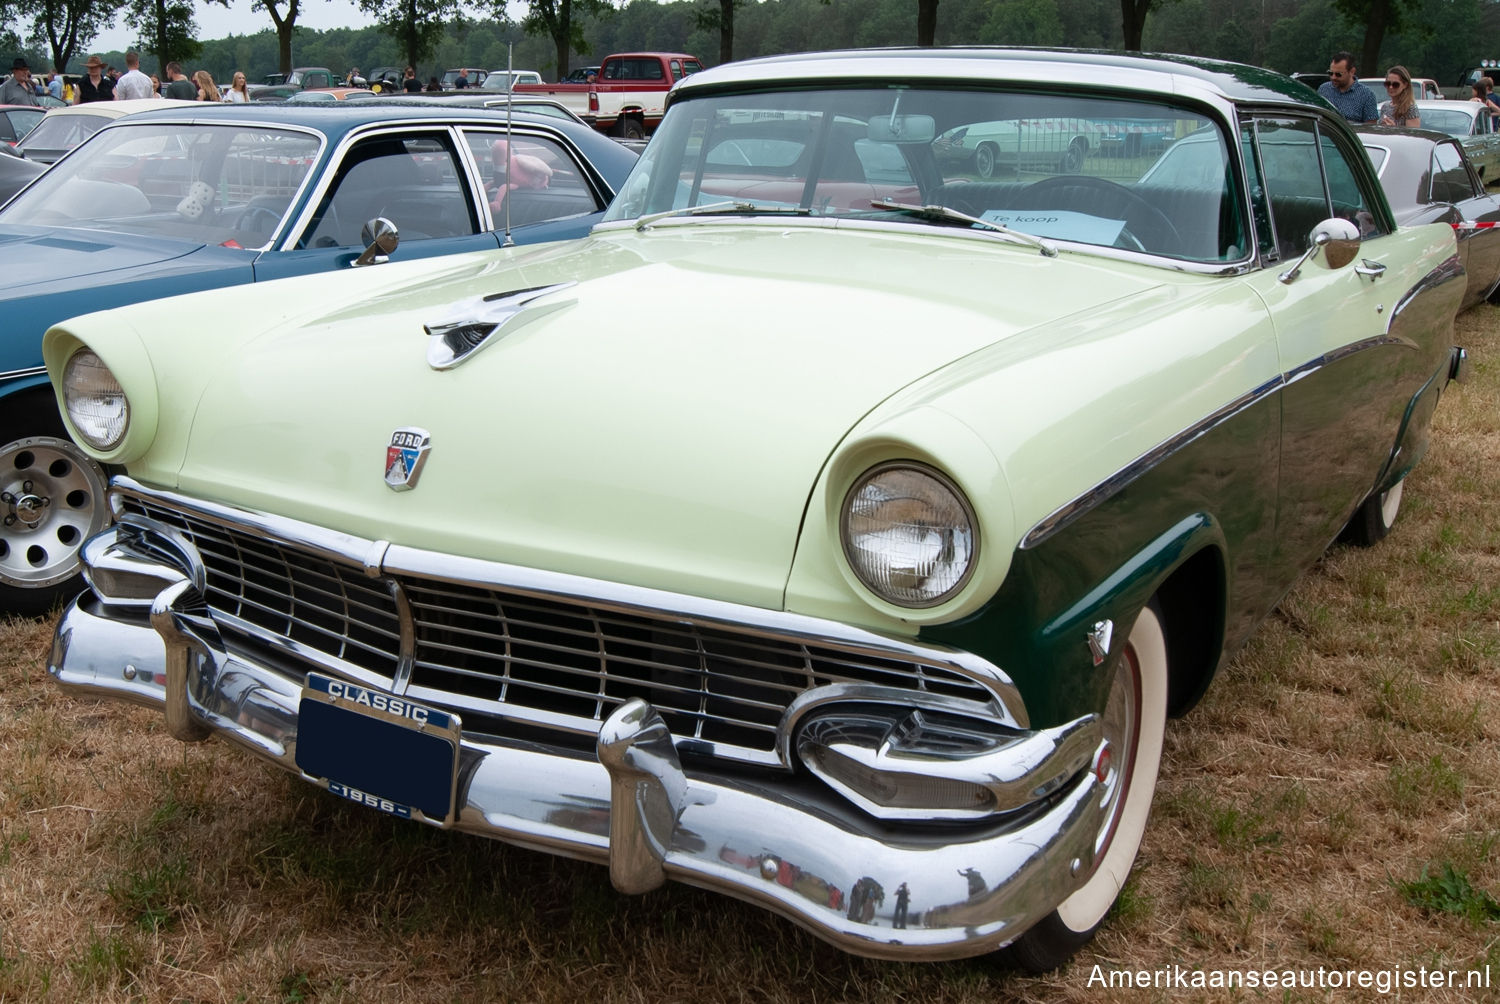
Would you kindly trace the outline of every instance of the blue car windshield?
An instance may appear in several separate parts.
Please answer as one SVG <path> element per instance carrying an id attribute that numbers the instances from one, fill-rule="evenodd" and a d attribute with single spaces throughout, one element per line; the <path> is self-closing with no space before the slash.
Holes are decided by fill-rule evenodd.
<path id="1" fill-rule="evenodd" d="M 691 97 L 675 103 L 606 216 L 608 222 L 730 203 L 704 212 L 888 219 L 895 222 L 931 223 L 932 217 L 880 208 L 872 203 L 937 206 L 1052 240 L 1121 248 L 1190 261 L 1240 261 L 1249 252 L 1242 192 L 1221 127 L 1200 112 L 1147 100 L 935 86 L 900 88 L 809 89 Z"/>
<path id="2" fill-rule="evenodd" d="M 162 123 L 120 125 L 103 129 L 53 167 L 0 212 L 0 223 L 91 229 L 150 237 L 161 237 L 247 248 L 263 246 L 278 228 L 319 154 L 321 136 L 287 129 L 221 124 Z"/>

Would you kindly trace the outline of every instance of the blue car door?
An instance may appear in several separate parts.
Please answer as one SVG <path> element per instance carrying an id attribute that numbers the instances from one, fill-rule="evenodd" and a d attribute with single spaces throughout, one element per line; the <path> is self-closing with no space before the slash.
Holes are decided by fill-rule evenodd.
<path id="1" fill-rule="evenodd" d="M 364 229 L 373 219 L 384 218 L 395 224 L 401 241 L 390 259 L 396 261 L 498 248 L 498 236 L 484 229 L 480 211 L 473 196 L 466 171 L 446 128 L 384 132 L 363 138 L 346 148 L 327 180 L 318 185 L 281 247 L 260 254 L 254 267 L 257 281 L 350 267 L 365 248 Z"/>

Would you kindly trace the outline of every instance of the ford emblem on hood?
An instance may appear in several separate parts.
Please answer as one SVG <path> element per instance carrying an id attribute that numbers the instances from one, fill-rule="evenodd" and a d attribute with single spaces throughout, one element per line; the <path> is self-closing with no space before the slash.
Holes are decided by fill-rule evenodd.
<path id="1" fill-rule="evenodd" d="M 414 427 L 397 428 L 392 434 L 386 455 L 385 481 L 393 491 L 406 491 L 415 487 L 430 449 L 430 435 L 426 430 Z"/>

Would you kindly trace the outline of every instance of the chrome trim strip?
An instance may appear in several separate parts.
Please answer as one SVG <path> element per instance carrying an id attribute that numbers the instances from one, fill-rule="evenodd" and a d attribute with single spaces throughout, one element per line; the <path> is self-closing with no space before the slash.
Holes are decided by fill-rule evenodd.
<path id="1" fill-rule="evenodd" d="M 0 382 L 13 379 L 17 379 L 39 375 L 44 375 L 48 372 L 45 366 L 37 366 L 4 372 L 0 372 Z"/>
<path id="2" fill-rule="evenodd" d="M 698 626 L 753 637 L 789 638 L 866 657 L 910 659 L 941 668 L 974 681 L 994 697 L 989 714 L 1000 723 L 1024 730 L 1031 724 L 1018 688 L 1003 670 L 971 652 L 896 638 L 835 621 L 803 615 L 462 556 L 442 554 L 394 544 L 384 551 L 380 572 L 479 588 L 500 587 L 523 596 L 579 602 L 600 610 L 684 620 Z M 374 542 L 297 521 L 196 499 L 166 490 L 150 488 L 122 474 L 112 480 L 111 504 L 119 515 L 125 496 L 182 510 L 227 529 L 249 529 L 273 541 L 314 552 L 318 556 L 364 572 Z"/>
<path id="3" fill-rule="evenodd" d="M 920 233 L 924 235 L 979 241 L 991 246 L 1001 245 L 1015 249 L 1027 249 L 994 231 L 933 224 L 914 220 L 906 221 L 855 219 L 840 217 L 768 216 L 670 216 L 652 221 L 648 230 L 690 225 L 774 227 L 778 231 L 791 228 L 866 231 L 894 234 Z M 1180 272 L 1216 276 L 1247 274 L 1256 269 L 1253 260 L 1231 263 L 1193 262 L 1124 249 L 1099 246 L 1056 238 L 1047 238 L 1060 250 L 1167 268 Z M 639 220 L 630 219 L 597 224 L 591 232 L 596 234 L 635 230 Z"/>
<path id="4" fill-rule="evenodd" d="M 1286 375 L 1278 375 L 1219 409 L 1193 425 L 1162 442 L 1092 488 L 1055 510 L 1032 527 L 1023 537 L 1019 545 L 1022 550 L 1034 548 L 1190 443 L 1224 422 L 1281 389 L 1287 381 Z"/>

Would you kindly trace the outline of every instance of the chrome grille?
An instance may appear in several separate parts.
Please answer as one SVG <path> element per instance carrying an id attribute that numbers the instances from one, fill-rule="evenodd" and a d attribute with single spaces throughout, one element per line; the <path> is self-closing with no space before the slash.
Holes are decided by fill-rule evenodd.
<path id="1" fill-rule="evenodd" d="M 982 684 L 957 672 L 914 659 L 852 651 L 800 637 L 742 633 L 649 610 L 623 611 L 574 600 L 404 576 L 369 578 L 361 568 L 136 497 L 122 496 L 122 509 L 175 528 L 198 549 L 207 568 L 207 602 L 222 630 L 252 643 L 269 643 L 327 668 L 357 668 L 393 681 L 399 674 L 403 649 L 401 599 L 409 609 L 407 649 L 414 654 L 406 693 L 415 700 L 459 710 L 469 731 L 505 733 L 504 718 L 586 735 L 625 700 L 641 696 L 658 710 L 676 737 L 710 743 L 718 753 L 766 763 L 776 748 L 776 727 L 791 701 L 811 688 L 838 683 L 861 683 L 989 703 L 993 697 Z"/>

